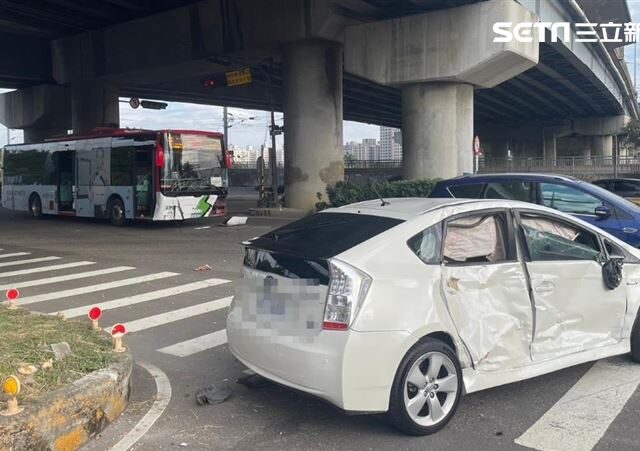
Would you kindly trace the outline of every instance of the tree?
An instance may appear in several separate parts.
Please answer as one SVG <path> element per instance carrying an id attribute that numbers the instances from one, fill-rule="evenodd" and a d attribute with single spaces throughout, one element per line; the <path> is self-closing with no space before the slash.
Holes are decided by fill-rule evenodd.
<path id="1" fill-rule="evenodd" d="M 621 138 L 623 143 L 633 148 L 640 148 L 640 120 L 634 119 L 627 124 L 623 129 Z"/>

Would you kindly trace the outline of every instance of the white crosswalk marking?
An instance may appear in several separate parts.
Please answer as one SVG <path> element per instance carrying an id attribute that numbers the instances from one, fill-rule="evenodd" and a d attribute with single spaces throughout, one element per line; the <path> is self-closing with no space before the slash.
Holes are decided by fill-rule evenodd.
<path id="1" fill-rule="evenodd" d="M 98 305 L 103 311 L 137 304 L 158 299 L 193 291 L 208 288 L 227 283 L 229 280 L 213 278 L 205 280 L 155 291 L 104 302 L 87 305 L 57 312 L 63 314 L 66 318 L 71 318 L 86 315 L 88 309 L 94 305 Z"/>
<path id="2" fill-rule="evenodd" d="M 15 252 L 17 253 L 0 254 L 0 259 L 22 256 L 29 255 L 32 253 L 28 252 Z"/>
<path id="3" fill-rule="evenodd" d="M 598 361 L 569 391 L 529 429 L 521 436 L 515 440 L 516 444 L 539 450 L 590 451 L 598 442 L 623 408 L 640 383 L 640 365 L 629 361 L 625 356 L 618 358 Z"/>
<path id="4" fill-rule="evenodd" d="M 78 261 L 80 262 L 75 262 L 64 264 L 46 266 L 22 270 L 18 270 L 5 272 L 0 272 L 0 278 L 10 277 L 38 273 L 58 270 L 90 265 L 94 265 L 96 262 L 88 261 Z"/>
<path id="5" fill-rule="evenodd" d="M 223 329 L 210 334 L 205 335 L 189 340 L 159 349 L 157 351 L 179 357 L 185 357 L 225 344 L 227 340 L 226 330 Z"/>
<path id="6" fill-rule="evenodd" d="M 59 291 L 45 294 L 26 297 L 19 299 L 19 305 L 23 305 L 57 299 L 100 291 L 137 284 L 179 275 L 178 273 L 166 272 L 161 272 L 154 274 L 104 283 L 77 288 Z"/>
<path id="7" fill-rule="evenodd" d="M 35 258 L 31 259 L 14 261 L 6 262 L 1 262 L 0 267 L 16 266 L 21 265 L 44 262 L 46 261 L 59 260 L 61 259 L 61 257 L 53 256 L 49 256 L 47 257 Z"/>
<path id="8" fill-rule="evenodd" d="M 10 284 L 0 285 L 0 290 L 3 290 L 11 288 L 22 288 L 56 283 L 66 281 L 92 277 L 136 269 L 134 267 L 124 266 L 120 266 L 105 269 L 78 273 L 33 280 Z"/>
<path id="9" fill-rule="evenodd" d="M 140 319 L 126 323 L 126 328 L 129 333 L 140 331 L 156 327 L 195 316 L 219 310 L 228 307 L 234 297 L 230 296 L 220 299 L 179 309 Z M 112 328 L 105 328 L 106 332 Z"/>

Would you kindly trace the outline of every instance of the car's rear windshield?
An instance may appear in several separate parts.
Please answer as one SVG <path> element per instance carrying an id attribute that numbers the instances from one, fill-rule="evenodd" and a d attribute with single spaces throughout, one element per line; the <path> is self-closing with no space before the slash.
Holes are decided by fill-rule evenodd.
<path id="1" fill-rule="evenodd" d="M 271 251 L 319 259 L 325 259 L 333 257 L 403 222 L 399 219 L 371 215 L 344 213 L 327 213 L 315 214 L 289 224 L 250 241 L 250 246 Z"/>

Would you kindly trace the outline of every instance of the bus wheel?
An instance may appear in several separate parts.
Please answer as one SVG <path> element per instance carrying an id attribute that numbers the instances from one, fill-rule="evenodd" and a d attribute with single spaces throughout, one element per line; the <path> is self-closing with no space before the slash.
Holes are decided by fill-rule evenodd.
<path id="1" fill-rule="evenodd" d="M 43 215 L 42 210 L 42 206 L 41 201 L 39 195 L 35 194 L 33 194 L 29 199 L 29 210 L 31 214 L 34 218 L 41 218 Z"/>
<path id="2" fill-rule="evenodd" d="M 109 218 L 112 225 L 119 226 L 123 226 L 126 222 L 124 205 L 120 198 L 113 198 L 109 203 L 108 209 L 109 213 Z"/>

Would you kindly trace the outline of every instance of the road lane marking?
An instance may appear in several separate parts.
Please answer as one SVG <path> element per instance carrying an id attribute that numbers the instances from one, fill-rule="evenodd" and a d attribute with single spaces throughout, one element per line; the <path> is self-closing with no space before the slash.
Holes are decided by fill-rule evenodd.
<path id="1" fill-rule="evenodd" d="M 162 348 L 157 351 L 179 357 L 185 357 L 216 347 L 225 344 L 227 341 L 226 329 L 223 329 L 210 334 L 203 335 L 195 338 Z"/>
<path id="2" fill-rule="evenodd" d="M 17 253 L 1 254 L 0 255 L 0 259 L 8 258 L 13 257 L 23 256 L 27 255 L 31 255 L 31 253 L 29 252 L 15 252 Z"/>
<path id="3" fill-rule="evenodd" d="M 46 266 L 28 269 L 24 270 L 20 270 L 5 272 L 0 272 L 0 278 L 31 274 L 36 273 L 52 271 L 63 269 L 73 268 L 83 266 L 92 265 L 96 262 L 88 261 L 80 261 L 64 264 Z"/>
<path id="4" fill-rule="evenodd" d="M 22 265 L 42 262 L 56 260 L 60 260 L 62 257 L 52 256 L 36 258 L 31 259 L 5 262 L 0 263 L 0 267 L 4 267 Z"/>
<path id="5" fill-rule="evenodd" d="M 95 292 L 142 283 L 180 275 L 178 273 L 168 272 L 161 272 L 148 275 L 93 285 L 72 289 L 65 290 L 39 295 L 24 297 L 19 300 L 19 304 L 22 305 L 46 301 Z"/>
<path id="6" fill-rule="evenodd" d="M 103 311 L 128 306 L 184 293 L 211 287 L 229 282 L 229 280 L 219 279 L 207 279 L 207 280 L 195 282 L 187 284 L 140 294 L 110 301 L 94 303 L 89 305 L 73 308 L 59 312 L 67 318 L 71 318 L 86 315 L 89 308 L 94 305 L 98 305 Z"/>
<path id="7" fill-rule="evenodd" d="M 56 283 L 66 281 L 92 277 L 126 271 L 135 269 L 134 267 L 124 266 L 119 266 L 99 270 L 84 272 L 52 277 L 42 279 L 38 279 L 4 285 L 0 285 L 0 290 L 3 290 L 11 288 L 22 288 Z"/>
<path id="8" fill-rule="evenodd" d="M 154 402 L 149 410 L 133 428 L 130 432 L 111 448 L 111 451 L 127 451 L 133 447 L 149 430 L 161 416 L 164 412 L 171 399 L 172 391 L 170 382 L 166 374 L 161 370 L 152 364 L 142 361 L 135 362 L 147 371 L 155 381 L 156 385 L 156 394 Z"/>
<path id="9" fill-rule="evenodd" d="M 215 300 L 163 313 L 132 321 L 126 323 L 126 328 L 128 333 L 140 331 L 156 327 L 192 317 L 215 311 L 220 310 L 229 306 L 234 296 L 230 296 Z M 105 328 L 105 331 L 109 331 L 111 328 Z"/>
<path id="10" fill-rule="evenodd" d="M 211 228 L 211 226 L 203 226 L 199 227 L 195 227 L 194 230 L 202 230 Z"/>
<path id="11" fill-rule="evenodd" d="M 590 451 L 598 442 L 623 408 L 640 383 L 640 365 L 629 361 L 627 356 L 618 358 L 598 361 L 575 385 L 530 428 L 522 435 L 515 440 L 516 444 L 540 450 Z"/>

